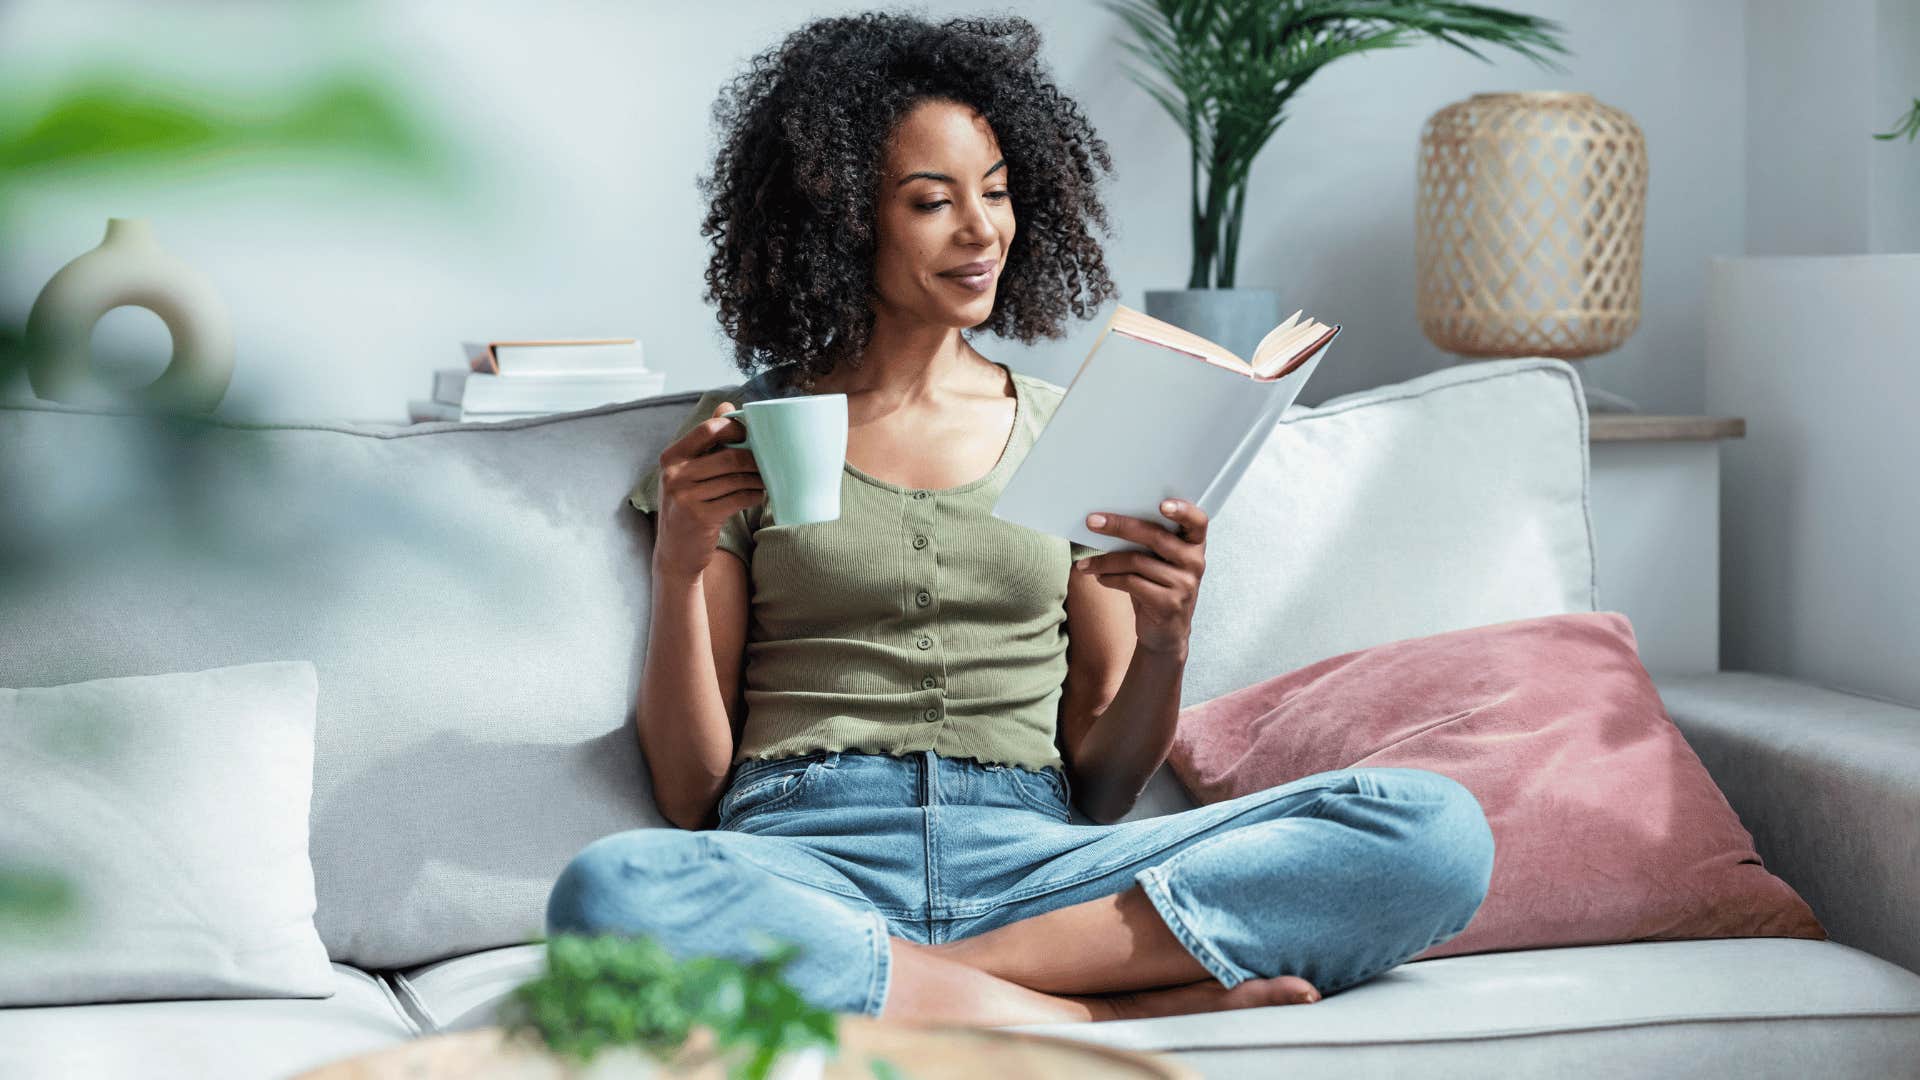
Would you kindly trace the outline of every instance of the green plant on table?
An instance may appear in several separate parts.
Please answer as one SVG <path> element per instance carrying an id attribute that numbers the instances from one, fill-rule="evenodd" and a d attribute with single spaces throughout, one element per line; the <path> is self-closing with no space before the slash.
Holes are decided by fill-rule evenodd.
<path id="1" fill-rule="evenodd" d="M 1539 50 L 1569 52 L 1554 35 L 1562 29 L 1557 22 L 1482 5 L 1424 0 L 1104 0 L 1104 6 L 1122 18 L 1133 34 L 1123 47 L 1153 70 L 1129 72 L 1183 129 L 1190 143 L 1192 266 L 1187 288 L 1232 288 L 1249 172 L 1254 159 L 1286 118 L 1287 104 L 1311 76 L 1332 61 L 1349 54 L 1414 44 L 1423 37 L 1438 39 L 1485 60 L 1467 41 L 1475 40 L 1508 48 L 1550 68 L 1554 66 Z"/>
<path id="2" fill-rule="evenodd" d="M 799 952 L 799 945 L 781 942 L 756 959 L 744 963 L 720 957 L 675 958 L 652 937 L 561 935 L 548 941 L 546 974 L 514 989 L 501 1012 L 507 1035 L 536 1032 L 552 1052 L 587 1062 L 604 1047 L 635 1044 L 656 1060 L 682 1067 L 727 1058 L 729 1076 L 737 1080 L 764 1080 L 782 1054 L 815 1046 L 838 1047 L 837 1014 L 808 1004 L 781 973 Z M 682 1053 L 697 1028 L 708 1030 L 714 1046 L 703 1059 L 688 1061 Z"/>

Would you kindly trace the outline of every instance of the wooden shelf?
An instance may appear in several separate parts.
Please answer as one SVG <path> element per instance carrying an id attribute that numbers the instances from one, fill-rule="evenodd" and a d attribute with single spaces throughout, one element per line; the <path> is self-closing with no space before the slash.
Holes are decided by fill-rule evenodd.
<path id="1" fill-rule="evenodd" d="M 1589 413 L 1589 442 L 1654 441 L 1705 441 L 1745 437 L 1745 418 L 1684 415 L 1662 415 L 1631 413 Z"/>

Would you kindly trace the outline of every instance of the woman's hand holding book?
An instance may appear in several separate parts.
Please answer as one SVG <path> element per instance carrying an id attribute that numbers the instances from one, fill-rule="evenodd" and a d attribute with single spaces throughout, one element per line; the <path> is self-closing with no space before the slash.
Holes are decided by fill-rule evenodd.
<path id="1" fill-rule="evenodd" d="M 1160 505 L 1161 512 L 1176 525 L 1171 531 L 1161 523 L 1121 514 L 1093 514 L 1086 519 L 1089 530 L 1142 545 L 1148 551 L 1116 551 L 1084 558 L 1075 564 L 1075 572 L 1093 575 L 1103 586 L 1123 590 L 1132 597 L 1135 612 L 1137 647 L 1146 651 L 1185 656 L 1194 608 L 1205 565 L 1205 546 L 1209 517 L 1201 508 L 1185 500 L 1165 500 Z"/>

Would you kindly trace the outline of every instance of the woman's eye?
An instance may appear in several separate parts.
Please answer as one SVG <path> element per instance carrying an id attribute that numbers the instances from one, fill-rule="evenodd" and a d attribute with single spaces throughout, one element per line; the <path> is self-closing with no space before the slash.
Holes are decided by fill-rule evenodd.
<path id="1" fill-rule="evenodd" d="M 918 209 L 929 212 L 947 204 L 947 199 L 926 203 L 916 204 Z M 1005 199 L 1010 197 L 1010 192 L 1006 190 L 998 190 L 987 193 L 987 197 Z"/>

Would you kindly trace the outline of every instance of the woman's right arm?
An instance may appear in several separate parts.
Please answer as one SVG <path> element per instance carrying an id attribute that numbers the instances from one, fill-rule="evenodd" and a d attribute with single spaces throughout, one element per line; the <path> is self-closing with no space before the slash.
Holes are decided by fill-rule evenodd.
<path id="1" fill-rule="evenodd" d="M 726 783 L 743 722 L 740 680 L 747 628 L 749 589 L 746 563 L 716 546 L 721 526 L 733 512 L 760 502 L 765 493 L 750 451 L 716 445 L 745 437 L 739 422 L 719 417 L 734 404 L 722 401 L 712 417 L 689 431 L 661 454 L 660 493 L 653 558 L 649 642 L 636 713 L 639 741 L 650 772 L 656 805 L 668 820 L 685 829 L 709 827 Z"/>

